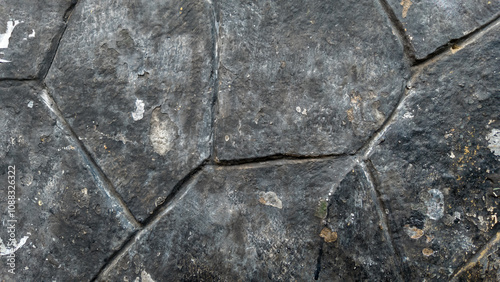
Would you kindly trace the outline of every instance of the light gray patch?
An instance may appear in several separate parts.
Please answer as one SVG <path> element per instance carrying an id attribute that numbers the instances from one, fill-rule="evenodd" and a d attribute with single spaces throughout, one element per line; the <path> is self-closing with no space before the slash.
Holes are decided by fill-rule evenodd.
<path id="1" fill-rule="evenodd" d="M 169 117 L 168 114 L 162 114 L 159 107 L 152 111 L 150 133 L 149 137 L 155 152 L 161 155 L 164 155 L 169 152 L 172 148 L 177 135 L 177 127 Z"/>
<path id="2" fill-rule="evenodd" d="M 427 207 L 427 216 L 431 219 L 435 220 L 439 220 L 443 216 L 444 212 L 444 197 L 442 193 L 442 192 L 437 189 L 432 189 L 428 191 L 428 192 L 430 196 L 426 201 L 425 203 Z"/>

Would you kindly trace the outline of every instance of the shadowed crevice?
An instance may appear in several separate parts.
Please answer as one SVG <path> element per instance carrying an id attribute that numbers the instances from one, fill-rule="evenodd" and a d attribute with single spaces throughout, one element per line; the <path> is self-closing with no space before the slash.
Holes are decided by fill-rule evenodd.
<path id="1" fill-rule="evenodd" d="M 372 164 L 370 160 L 358 162 L 365 175 L 365 177 L 368 182 L 370 195 L 376 207 L 380 222 L 380 227 L 382 230 L 385 238 L 393 254 L 393 259 L 394 267 L 393 271 L 397 276 L 399 281 L 404 281 L 403 278 L 402 269 L 403 263 L 400 255 L 397 251 L 394 246 L 395 245 L 389 228 L 389 222 L 386 214 L 386 210 L 382 201 L 380 193 L 377 188 L 379 184 L 373 172 L 375 169 Z"/>
<path id="2" fill-rule="evenodd" d="M 83 143 L 79 139 L 77 135 L 66 121 L 54 100 L 50 95 L 46 87 L 44 87 L 40 99 L 52 112 L 57 118 L 57 124 L 60 129 L 68 135 L 76 146 L 86 166 L 87 166 L 91 173 L 97 186 L 121 209 L 121 211 L 131 225 L 136 229 L 141 229 L 141 224 L 136 219 L 126 205 L 121 196 L 115 189 L 111 182 L 97 164 Z"/>
<path id="3" fill-rule="evenodd" d="M 338 158 L 354 156 L 350 154 L 338 154 L 316 155 L 310 155 L 288 154 L 276 154 L 260 157 L 251 158 L 228 160 L 216 160 L 212 165 L 225 166 L 235 166 L 256 163 L 260 163 L 283 160 L 286 161 L 288 160 L 290 161 L 301 160 L 311 160 L 309 161 L 328 159 L 336 159 Z"/>
<path id="4" fill-rule="evenodd" d="M 480 38 L 486 32 L 497 24 L 500 20 L 500 13 L 491 19 L 491 20 L 480 26 L 471 32 L 459 38 L 451 40 L 445 44 L 439 47 L 433 52 L 429 54 L 424 58 L 415 60 L 412 66 L 417 67 L 424 66 L 437 60 L 441 59 L 442 56 L 452 55 L 454 53 Z"/>
<path id="5" fill-rule="evenodd" d="M 41 66 L 42 66 L 37 76 L 43 81 L 44 81 L 54 61 L 55 57 L 60 45 L 60 43 L 65 33 L 67 28 L 72 14 L 78 3 L 78 0 L 72 0 L 71 4 L 65 12 L 63 16 L 63 20 L 64 24 L 60 29 L 57 36 L 52 39 L 51 46 L 45 57 L 42 62 Z"/>
<path id="6" fill-rule="evenodd" d="M 381 5 L 388 17 L 391 23 L 392 27 L 401 43 L 403 46 L 403 51 L 406 58 L 410 63 L 413 66 L 417 60 L 415 54 L 415 50 L 408 36 L 405 31 L 403 24 L 400 22 L 395 13 L 386 0 L 379 0 L 380 5 Z"/>
<path id="7" fill-rule="evenodd" d="M 219 28 L 220 12 L 217 0 L 213 0 L 212 9 L 212 26 L 211 28 L 213 45 L 212 46 L 212 63 L 211 80 L 212 88 L 211 115 L 211 142 L 210 153 L 211 159 L 216 159 L 215 139 L 216 133 L 216 128 L 215 124 L 217 115 L 218 102 L 219 82 L 218 70 L 220 65 L 219 42 Z"/>

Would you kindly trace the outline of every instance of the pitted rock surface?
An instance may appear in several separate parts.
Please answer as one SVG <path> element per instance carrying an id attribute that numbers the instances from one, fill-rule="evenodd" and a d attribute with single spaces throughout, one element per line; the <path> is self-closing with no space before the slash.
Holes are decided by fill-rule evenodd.
<path id="1" fill-rule="evenodd" d="M 0 3 L 0 281 L 471 281 L 500 281 L 500 165 L 500 52 L 499 1 L 413 1 L 373 0 L 324 2 L 319 0 L 179 1 L 16 0 Z"/>

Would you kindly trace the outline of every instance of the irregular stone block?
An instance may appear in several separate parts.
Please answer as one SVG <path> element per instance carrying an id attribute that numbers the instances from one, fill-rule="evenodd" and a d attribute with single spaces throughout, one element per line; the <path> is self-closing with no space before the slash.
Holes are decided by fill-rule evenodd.
<path id="1" fill-rule="evenodd" d="M 384 141 L 376 149 L 371 158 L 380 186 L 380 192 L 389 216 L 391 229 L 397 248 L 405 260 L 407 280 L 447 280 L 452 273 L 490 239 L 498 225 L 500 173 L 500 157 L 495 148 L 498 137 L 495 132 L 500 129 L 498 76 L 500 63 L 499 37 L 500 25 L 497 24 L 486 34 L 474 42 L 426 67 L 413 84 L 408 96 L 397 116 L 397 120 L 386 132 Z"/>
<path id="2" fill-rule="evenodd" d="M 289 280 L 306 281 L 314 279 L 319 251 L 323 239 L 319 236 L 324 225 L 322 219 L 315 216 L 318 203 L 329 198 L 338 186 L 340 181 L 353 165 L 353 160 L 348 158 L 319 161 L 276 162 L 228 167 L 219 167 L 207 166 L 180 193 L 179 199 L 157 223 L 145 229 L 130 248 L 99 278 L 105 281 L 121 281 L 125 279 L 131 281 L 142 275 L 151 277 L 154 281 L 162 281 L 166 279 L 180 281 L 241 281 Z"/>
<path id="3" fill-rule="evenodd" d="M 397 17 L 402 23 L 415 50 L 416 59 L 422 59 L 434 51 L 439 47 L 445 45 L 451 40 L 460 38 L 485 24 L 500 14 L 500 2 L 487 0 L 483 1 L 469 0 L 454 1 L 440 0 L 388 0 L 389 4 L 394 11 Z"/>
<path id="4" fill-rule="evenodd" d="M 36 78 L 42 75 L 48 68 L 59 39 L 63 31 L 65 17 L 65 13 L 71 6 L 73 0 L 47 0 L 39 1 L 18 0 L 14 1 L 2 1 L 0 8 L 0 79 L 10 78 L 17 79 L 23 79 Z"/>
<path id="5" fill-rule="evenodd" d="M 0 91 L 0 173 L 1 194 L 0 201 L 0 215 L 2 219 L 2 225 L 0 229 L 0 252 L 2 260 L 0 270 L 0 281 L 80 281 L 92 279 L 99 271 L 109 257 L 119 248 L 135 229 L 126 219 L 121 209 L 113 203 L 95 183 L 89 167 L 84 162 L 78 147 L 50 114 L 49 109 L 39 100 L 40 88 L 33 84 L 0 82 Z M 6 263 L 13 259 L 13 267 Z"/>
<path id="6" fill-rule="evenodd" d="M 404 59 L 403 48 L 391 29 L 390 23 L 383 10 L 376 1 L 338 1 L 330 2 L 311 0 L 275 2 L 271 1 L 237 2 L 220 0 L 220 38 L 218 44 L 220 54 L 218 108 L 215 139 L 217 159 L 222 160 L 262 157 L 272 155 L 320 155 L 353 153 L 377 130 L 391 112 L 401 94 L 408 69 Z"/>
<path id="7" fill-rule="evenodd" d="M 329 208 L 326 226 L 335 233 L 337 238 L 336 242 L 328 242 L 325 237 L 323 248 L 323 255 L 319 264 L 318 274 L 317 278 L 324 281 L 401 281 L 399 266 L 400 262 L 393 249 L 388 233 L 384 231 L 384 219 L 380 217 L 380 208 L 377 203 L 374 192 L 360 167 L 355 167 L 341 182 L 339 187 L 333 195 Z"/>
<path id="8" fill-rule="evenodd" d="M 76 6 L 73 23 L 66 31 L 54 63 L 47 77 L 47 84 L 56 102 L 66 118 L 137 218 L 141 221 L 148 217 L 165 198 L 179 181 L 210 155 L 212 113 L 212 101 L 211 74 L 213 58 L 211 7 L 204 1 L 142 1 L 138 2 L 118 1 L 102 3 L 98 1 L 85 1 Z"/>

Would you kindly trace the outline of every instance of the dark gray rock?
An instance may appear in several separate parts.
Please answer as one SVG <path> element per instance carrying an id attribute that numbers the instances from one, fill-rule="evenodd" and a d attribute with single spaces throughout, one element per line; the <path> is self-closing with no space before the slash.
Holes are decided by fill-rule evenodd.
<path id="1" fill-rule="evenodd" d="M 5 281 L 78 281 L 89 280 L 97 274 L 106 261 L 124 242 L 135 229 L 125 218 L 120 208 L 111 201 L 95 183 L 89 168 L 85 165 L 78 147 L 50 114 L 49 109 L 39 100 L 41 89 L 32 84 L 1 82 L 0 87 L 0 136 L 0 176 L 1 190 L 0 205 L 2 224 L 0 230 L 2 260 L 0 270 L 0 280 Z M 15 274 L 9 273 L 10 267 L 7 263 L 8 252 L 11 248 L 10 233 L 16 240 L 13 245 L 19 247 L 15 253 Z M 16 201 L 11 209 L 9 201 Z M 14 183 L 15 189 L 7 188 Z M 9 199 L 10 194 L 15 200 Z"/>
<path id="2" fill-rule="evenodd" d="M 59 39 L 64 29 L 66 12 L 74 1 L 70 0 L 42 0 L 38 1 L 20 0 L 14 1 L 2 1 L 0 8 L 0 79 L 9 78 L 22 79 L 37 78 L 44 74 L 48 68 Z"/>
<path id="3" fill-rule="evenodd" d="M 497 217 L 499 212 L 500 160 L 499 142 L 500 138 L 500 92 L 498 81 L 500 51 L 499 28 L 498 24 L 481 38 L 458 51 L 426 67 L 417 78 L 395 121 L 388 130 L 384 141 L 376 149 L 371 158 L 375 174 L 380 184 L 379 189 L 390 220 L 390 227 L 395 243 L 405 262 L 406 280 L 445 280 L 468 259 L 498 231 Z"/>
<path id="4" fill-rule="evenodd" d="M 396 256 L 388 233 L 384 231 L 385 225 L 384 220 L 381 216 L 375 192 L 360 167 L 355 167 L 342 181 L 339 187 L 333 195 L 329 204 L 327 222 L 327 228 L 337 234 L 337 241 L 328 243 L 326 239 L 323 248 L 323 255 L 319 264 L 321 268 L 318 272 L 318 277 L 325 281 L 401 281 L 398 256 Z"/>
<path id="5" fill-rule="evenodd" d="M 317 155 L 351 153 L 357 150 L 384 121 L 395 106 L 402 92 L 404 78 L 409 73 L 404 59 L 402 46 L 398 41 L 382 8 L 374 1 L 338 1 L 330 2 L 311 0 L 273 2 L 263 0 L 254 2 L 219 1 L 220 17 L 220 38 L 218 44 L 220 54 L 218 108 L 215 139 L 216 155 L 219 160 L 262 157 L 272 155 Z"/>
<path id="6" fill-rule="evenodd" d="M 409 38 L 415 50 L 416 59 L 422 59 L 434 51 L 439 47 L 445 45 L 451 40 L 460 38 L 480 27 L 494 18 L 500 15 L 500 2 L 487 0 L 483 1 L 469 0 L 456 1 L 436 0 L 386 0 L 394 11 L 397 17 L 402 23 Z"/>
<path id="7" fill-rule="evenodd" d="M 319 251 L 323 240 L 320 236 L 325 221 L 318 215 L 320 203 L 327 200 L 338 186 L 340 181 L 353 165 L 353 160 L 348 158 L 320 161 L 275 162 L 229 167 L 220 167 L 208 166 L 189 183 L 176 203 L 156 224 L 149 227 L 133 242 L 135 242 L 100 279 L 107 281 L 133 280 L 140 276 L 149 277 L 156 281 L 170 280 L 181 281 L 275 281 L 291 280 L 306 281 L 314 279 Z"/>
<path id="8" fill-rule="evenodd" d="M 110 179 L 136 217 L 141 221 L 151 214 L 170 192 L 176 183 L 210 155 L 211 115 L 212 99 L 211 76 L 213 52 L 211 9 L 207 2 L 193 1 L 180 2 L 148 1 L 139 2 L 117 1 L 105 4 L 98 1 L 84 1 L 77 6 L 73 15 L 74 24 L 68 27 L 46 81 L 51 93 L 66 118 L 98 164 Z"/>

